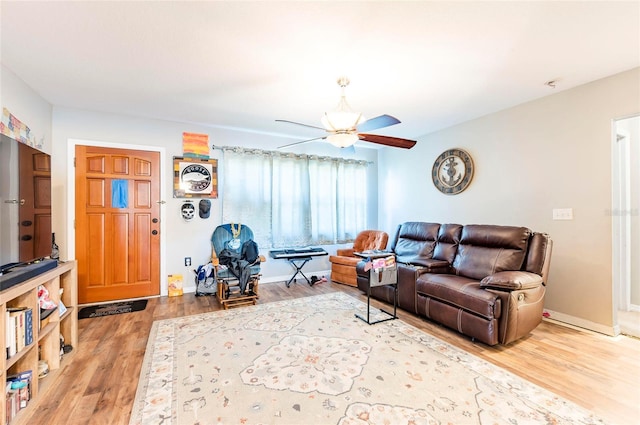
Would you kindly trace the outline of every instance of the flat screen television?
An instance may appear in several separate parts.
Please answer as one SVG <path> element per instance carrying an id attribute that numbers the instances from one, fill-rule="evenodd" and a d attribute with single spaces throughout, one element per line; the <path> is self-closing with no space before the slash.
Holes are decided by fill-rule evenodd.
<path id="1" fill-rule="evenodd" d="M 51 206 L 51 156 L 46 153 L 4 135 L 0 133 L 0 275 L 10 274 L 11 269 L 42 260 L 51 255 L 52 249 Z"/>

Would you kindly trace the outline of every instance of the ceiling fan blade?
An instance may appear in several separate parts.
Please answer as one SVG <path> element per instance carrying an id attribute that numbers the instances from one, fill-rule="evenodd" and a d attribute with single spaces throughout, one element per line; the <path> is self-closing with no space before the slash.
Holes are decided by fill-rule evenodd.
<path id="1" fill-rule="evenodd" d="M 343 153 L 352 155 L 355 154 L 356 150 L 355 149 L 355 145 L 351 145 L 343 148 L 340 148 Z"/>
<path id="2" fill-rule="evenodd" d="M 369 119 L 357 126 L 357 131 L 369 131 L 378 129 L 386 127 L 400 123 L 400 121 L 394 117 L 385 114 Z"/>
<path id="3" fill-rule="evenodd" d="M 277 119 L 274 121 L 279 122 L 289 123 L 291 124 L 312 128 L 321 130 L 326 131 L 326 129 L 321 127 L 305 124 L 291 121 L 287 120 L 283 120 Z"/>
<path id="4" fill-rule="evenodd" d="M 302 141 L 296 142 L 278 147 L 277 149 L 281 149 L 286 148 L 288 147 L 302 144 L 326 138 L 326 136 L 322 136 L 324 137 L 318 137 Z"/>
<path id="5" fill-rule="evenodd" d="M 359 134 L 360 139 L 363 141 L 394 147 L 409 149 L 413 147 L 417 142 L 413 140 L 406 139 L 387 136 L 368 134 Z"/>

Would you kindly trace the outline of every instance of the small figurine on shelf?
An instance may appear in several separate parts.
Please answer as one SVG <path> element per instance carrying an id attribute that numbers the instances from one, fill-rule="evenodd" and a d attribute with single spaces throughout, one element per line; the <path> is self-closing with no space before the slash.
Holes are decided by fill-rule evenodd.
<path id="1" fill-rule="evenodd" d="M 59 258 L 59 248 L 55 240 L 55 233 L 52 233 L 52 251 L 50 257 L 51 259 L 58 260 Z"/>

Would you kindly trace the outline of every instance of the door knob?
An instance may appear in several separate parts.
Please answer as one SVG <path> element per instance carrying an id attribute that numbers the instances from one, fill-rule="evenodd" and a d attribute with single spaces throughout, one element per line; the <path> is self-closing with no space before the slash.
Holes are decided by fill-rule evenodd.
<path id="1" fill-rule="evenodd" d="M 153 230 L 152 233 L 152 235 L 157 235 L 158 233 L 158 231 L 157 230 Z"/>

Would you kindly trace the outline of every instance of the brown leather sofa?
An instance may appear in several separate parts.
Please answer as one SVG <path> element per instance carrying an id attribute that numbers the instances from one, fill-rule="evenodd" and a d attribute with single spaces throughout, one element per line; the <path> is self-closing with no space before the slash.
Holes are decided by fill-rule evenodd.
<path id="1" fill-rule="evenodd" d="M 335 255 L 328 257 L 331 264 L 331 281 L 356 287 L 357 283 L 356 264 L 363 259 L 355 256 L 353 252 L 360 252 L 368 250 L 384 250 L 387 245 L 389 237 L 386 232 L 377 230 L 364 230 L 357 235 L 351 248 L 338 249 Z"/>
<path id="2" fill-rule="evenodd" d="M 390 250 L 395 253 L 398 270 L 398 307 L 437 322 L 489 345 L 508 344 L 527 335 L 542 321 L 543 305 L 553 242 L 547 234 L 534 232 L 524 227 L 488 225 L 469 225 L 408 222 L 400 225 L 390 245 Z M 394 288 L 390 285 L 371 288 L 371 296 L 393 304 Z M 366 292 L 368 284 L 368 273 L 365 269 L 363 261 L 357 265 L 358 287 Z"/>

